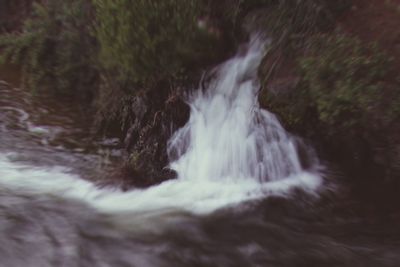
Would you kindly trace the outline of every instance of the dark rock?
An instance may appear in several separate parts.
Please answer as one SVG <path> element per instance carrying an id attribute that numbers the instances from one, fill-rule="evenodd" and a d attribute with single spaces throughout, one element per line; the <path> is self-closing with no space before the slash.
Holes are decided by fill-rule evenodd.
<path id="1" fill-rule="evenodd" d="M 190 115 L 190 108 L 185 102 L 177 90 L 164 90 L 168 87 L 164 84 L 160 84 L 154 89 L 149 91 L 145 94 L 134 97 L 131 103 L 131 118 L 133 118 L 129 127 L 124 141 L 125 147 L 128 153 L 128 157 L 122 171 L 116 174 L 122 181 L 123 187 L 127 190 L 132 187 L 146 187 L 157 184 L 169 179 L 173 179 L 178 176 L 173 170 L 166 168 L 169 162 L 167 154 L 167 142 L 174 132 L 179 128 L 186 124 Z"/>

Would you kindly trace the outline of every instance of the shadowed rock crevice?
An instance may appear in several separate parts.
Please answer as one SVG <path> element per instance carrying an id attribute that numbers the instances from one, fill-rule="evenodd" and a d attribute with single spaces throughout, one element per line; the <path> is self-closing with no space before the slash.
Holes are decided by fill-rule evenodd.
<path id="1" fill-rule="evenodd" d="M 123 188 L 127 189 L 131 187 L 147 187 L 176 177 L 176 173 L 168 168 L 167 141 L 176 130 L 186 124 L 189 118 L 190 112 L 190 108 L 183 98 L 181 90 L 172 90 L 163 84 L 144 94 L 133 97 L 130 108 L 131 118 L 130 124 L 124 142 L 128 156 L 127 161 L 117 175 L 122 178 Z"/>

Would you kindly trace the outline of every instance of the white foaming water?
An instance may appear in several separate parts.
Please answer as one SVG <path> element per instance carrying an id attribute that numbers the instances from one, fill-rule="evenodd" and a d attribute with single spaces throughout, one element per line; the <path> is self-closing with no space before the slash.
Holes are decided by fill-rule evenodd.
<path id="1" fill-rule="evenodd" d="M 145 190 L 135 190 L 125 193 L 108 188 L 99 188 L 90 182 L 82 179 L 78 176 L 68 173 L 68 168 L 58 167 L 35 167 L 11 161 L 19 155 L 0 153 L 0 181 L 1 187 L 22 193 L 33 194 L 46 194 L 58 197 L 82 201 L 96 208 L 101 212 L 109 213 L 152 212 L 186 211 L 198 214 L 206 214 L 224 206 L 236 204 L 248 200 L 256 199 L 269 194 L 278 195 L 283 195 L 294 186 L 301 186 L 305 188 L 314 189 L 319 185 L 315 177 L 304 173 L 299 175 L 294 179 L 290 177 L 284 180 L 273 183 L 267 183 L 262 186 L 255 181 L 224 183 L 208 180 L 200 181 L 178 180 L 171 180 Z"/>
<path id="2" fill-rule="evenodd" d="M 110 213 L 143 212 L 164 212 L 168 210 L 181 210 L 199 214 L 206 214 L 224 206 L 234 205 L 244 201 L 262 198 L 269 195 L 286 195 L 292 187 L 299 187 L 312 192 L 318 188 L 321 182 L 319 176 L 303 170 L 299 158 L 294 141 L 285 131 L 273 114 L 261 109 L 257 102 L 258 85 L 256 75 L 256 71 L 263 55 L 263 43 L 254 39 L 244 54 L 239 54 L 216 69 L 212 80 L 204 91 L 200 90 L 192 97 L 190 121 L 171 138 L 168 148 L 170 156 L 176 159 L 170 166 L 179 174 L 178 178 L 144 190 L 135 190 L 125 193 L 113 190 L 96 188 L 93 184 L 68 173 L 63 168 L 42 168 L 23 165 L 10 161 L 10 155 L 0 154 L 0 183 L 7 187 L 33 193 L 48 194 L 85 201 L 102 212 Z"/>
<path id="3" fill-rule="evenodd" d="M 214 180 L 230 182 L 238 182 L 248 180 L 262 182 L 275 181 L 301 173 L 302 169 L 294 142 L 287 134 L 274 115 L 260 108 L 257 101 L 257 92 L 259 88 L 257 77 L 257 69 L 263 56 L 263 43 L 258 39 L 253 39 L 245 55 L 238 55 L 215 70 L 215 77 L 210 83 L 206 91 L 199 90 L 191 103 L 191 117 L 189 123 L 175 134 L 169 144 L 169 154 L 179 159 L 170 166 L 177 171 L 181 179 L 200 180 Z"/>

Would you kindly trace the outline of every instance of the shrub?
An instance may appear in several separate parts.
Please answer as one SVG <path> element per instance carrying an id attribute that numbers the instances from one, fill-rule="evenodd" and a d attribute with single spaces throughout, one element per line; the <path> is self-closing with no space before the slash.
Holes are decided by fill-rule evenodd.
<path id="1" fill-rule="evenodd" d="M 300 65 L 304 75 L 304 79 L 307 84 L 307 88 L 311 103 L 316 109 L 318 113 L 318 117 L 320 121 L 330 126 L 332 130 L 347 129 L 354 126 L 366 125 L 371 126 L 373 116 L 383 99 L 384 91 L 384 87 L 382 82 L 389 68 L 389 58 L 374 45 L 364 44 L 358 39 L 340 35 L 332 36 L 320 36 L 312 39 L 312 52 L 307 56 L 301 60 Z"/>
<path id="2" fill-rule="evenodd" d="M 177 75 L 182 71 L 192 67 L 193 62 L 197 64 L 215 51 L 216 40 L 205 30 L 198 27 L 198 20 L 202 14 L 203 7 L 200 0 L 165 0 L 161 1 L 155 0 L 138 0 L 134 1 L 124 0 L 94 0 L 97 17 L 97 22 L 95 32 L 101 47 L 100 60 L 105 70 L 115 75 L 122 87 L 129 87 L 134 90 L 141 87 L 148 87 L 160 80 L 169 79 Z"/>
<path id="3" fill-rule="evenodd" d="M 297 57 L 298 67 L 294 70 L 294 74 L 299 76 L 298 81 L 289 88 L 282 90 L 270 90 L 268 81 L 260 94 L 261 105 L 278 114 L 286 126 L 296 131 L 300 131 L 306 135 L 312 135 L 318 132 L 325 136 L 343 134 L 350 135 L 367 131 L 378 131 L 383 128 L 387 128 L 400 117 L 400 92 L 397 85 L 390 83 L 391 59 L 375 45 L 362 43 L 359 39 L 338 34 L 320 35 L 309 38 L 306 44 L 307 50 L 304 55 Z"/>
<path id="4" fill-rule="evenodd" d="M 24 81 L 26 85 L 34 90 L 40 90 L 47 89 L 58 94 L 85 98 L 92 95 L 97 72 L 93 66 L 93 55 L 96 47 L 90 32 L 91 18 L 89 2 L 82 0 L 65 1 L 61 0 L 52 0 L 44 4 L 34 3 L 32 17 L 26 20 L 21 33 L 6 34 L 0 37 L 0 47 L 4 48 L 1 63 L 9 62 L 21 66 Z"/>

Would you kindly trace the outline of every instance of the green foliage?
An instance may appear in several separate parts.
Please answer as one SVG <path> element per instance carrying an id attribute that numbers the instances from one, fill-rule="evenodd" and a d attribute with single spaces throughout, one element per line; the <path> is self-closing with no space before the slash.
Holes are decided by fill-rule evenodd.
<path id="1" fill-rule="evenodd" d="M 279 115 L 287 127 L 300 131 L 307 135 L 314 132 L 322 131 L 324 135 L 350 134 L 366 130 L 378 130 L 388 126 L 399 118 L 400 92 L 396 86 L 387 84 L 391 59 L 374 44 L 364 44 L 358 39 L 338 34 L 332 35 L 321 35 L 309 39 L 307 43 L 308 53 L 299 59 L 299 68 L 297 72 L 302 78 L 298 83 L 284 90 L 262 90 L 260 96 L 261 104 Z"/>
<path id="2" fill-rule="evenodd" d="M 27 86 L 35 90 L 46 89 L 59 94 L 74 96 L 85 97 L 91 94 L 94 86 L 93 82 L 96 76 L 96 72 L 92 65 L 93 60 L 92 55 L 96 48 L 90 35 L 90 12 L 91 8 L 87 1 L 81 0 L 66 1 L 60 0 L 53 0 L 45 4 L 34 3 L 32 17 L 25 21 L 22 33 L 14 34 L 7 34 L 0 37 L 0 45 L 3 49 L 1 63 L 11 63 L 21 66 L 24 80 Z"/>
<path id="3" fill-rule="evenodd" d="M 309 97 L 312 105 L 316 108 L 319 120 L 324 123 L 330 126 L 332 130 L 347 129 L 354 126 L 366 125 L 376 111 L 382 101 L 383 89 L 382 81 L 388 71 L 389 61 L 388 57 L 384 54 L 374 45 L 369 45 L 363 44 L 360 40 L 340 35 L 322 36 L 312 39 L 312 53 L 301 60 L 300 65 L 304 75 L 304 79 L 307 84 Z"/>
<path id="4" fill-rule="evenodd" d="M 201 59 L 214 51 L 216 40 L 205 30 L 198 27 L 198 20 L 202 13 L 202 5 L 200 0 L 138 0 L 134 1 L 126 0 L 93 0 L 97 16 L 95 33 L 101 47 L 100 60 L 105 69 L 117 78 L 122 87 L 134 84 L 134 88 L 150 86 L 159 80 L 168 79 L 177 75 L 183 70 L 190 68 L 195 61 L 197 65 Z"/>

